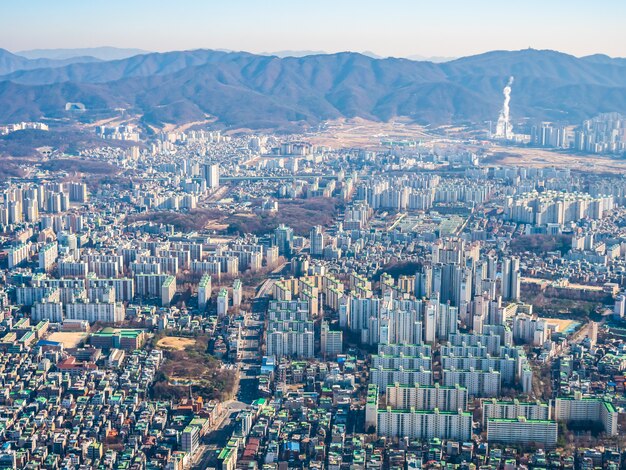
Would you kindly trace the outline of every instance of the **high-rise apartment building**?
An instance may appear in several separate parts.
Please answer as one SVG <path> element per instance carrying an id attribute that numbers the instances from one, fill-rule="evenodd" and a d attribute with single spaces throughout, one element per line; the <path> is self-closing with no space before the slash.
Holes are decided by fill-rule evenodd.
<path id="1" fill-rule="evenodd" d="M 502 262 L 502 279 L 501 290 L 503 299 L 517 301 L 520 297 L 520 288 L 521 284 L 520 271 L 520 261 L 519 257 L 512 257 L 510 258 L 504 258 Z"/>

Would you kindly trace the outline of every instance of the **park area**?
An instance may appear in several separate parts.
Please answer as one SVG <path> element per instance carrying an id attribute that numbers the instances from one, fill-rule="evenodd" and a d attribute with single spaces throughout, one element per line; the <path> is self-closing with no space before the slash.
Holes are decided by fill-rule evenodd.
<path id="1" fill-rule="evenodd" d="M 163 349 L 166 360 L 158 373 L 152 389 L 153 396 L 158 399 L 179 399 L 189 395 L 189 385 L 191 387 L 193 394 L 201 396 L 205 399 L 212 399 L 225 400 L 233 397 L 237 386 L 238 377 L 235 369 L 224 368 L 221 361 L 209 354 L 209 339 L 205 334 L 195 337 L 183 337 L 165 336 L 157 339 L 156 346 Z"/>
<path id="2" fill-rule="evenodd" d="M 188 347 L 192 347 L 196 344 L 196 340 L 192 338 L 170 336 L 166 336 L 158 340 L 156 346 L 161 349 L 166 350 L 182 351 Z"/>

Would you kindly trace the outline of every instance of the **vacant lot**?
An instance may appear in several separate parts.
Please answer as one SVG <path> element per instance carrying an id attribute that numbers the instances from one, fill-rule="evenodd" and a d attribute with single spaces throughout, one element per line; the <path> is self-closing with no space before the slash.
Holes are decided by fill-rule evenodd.
<path id="1" fill-rule="evenodd" d="M 569 168 L 572 170 L 593 173 L 622 174 L 626 169 L 626 160 L 600 155 L 586 155 L 570 154 L 563 152 L 532 148 L 508 147 L 503 147 L 495 146 L 490 151 L 491 155 L 487 159 L 486 163 L 501 165 L 511 165 L 529 167 L 548 167 L 557 166 L 562 169 Z"/>
<path id="2" fill-rule="evenodd" d="M 550 325 L 556 325 L 559 332 L 564 333 L 570 331 L 579 323 L 573 320 L 569 319 L 542 318 Z"/>
<path id="3" fill-rule="evenodd" d="M 156 347 L 163 349 L 181 351 L 188 347 L 194 346 L 196 344 L 196 340 L 191 338 L 167 336 L 160 339 L 157 343 Z"/>
<path id="4" fill-rule="evenodd" d="M 64 348 L 73 348 L 77 347 L 86 341 L 88 337 L 88 333 L 82 332 L 54 332 L 46 339 L 48 340 L 62 343 L 64 346 Z"/>
<path id="5" fill-rule="evenodd" d="M 326 122 L 324 130 L 310 137 L 309 141 L 315 145 L 323 145 L 335 148 L 349 148 L 353 147 L 374 148 L 381 148 L 381 141 L 426 140 L 433 138 L 423 126 L 413 123 L 406 119 L 399 118 L 390 122 L 379 122 L 371 121 L 357 117 L 348 119 L 343 118 Z"/>

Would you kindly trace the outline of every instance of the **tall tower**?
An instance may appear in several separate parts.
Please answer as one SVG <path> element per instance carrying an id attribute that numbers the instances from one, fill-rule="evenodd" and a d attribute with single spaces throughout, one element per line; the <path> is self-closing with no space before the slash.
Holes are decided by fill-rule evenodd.
<path id="1" fill-rule="evenodd" d="M 276 228 L 274 233 L 276 246 L 278 247 L 280 255 L 289 257 L 292 253 L 293 243 L 293 230 L 289 227 L 283 224 Z"/>
<path id="2" fill-rule="evenodd" d="M 215 163 L 211 164 L 207 163 L 203 165 L 203 176 L 206 182 L 208 188 L 212 190 L 219 188 L 220 182 L 219 165 Z"/>
<path id="3" fill-rule="evenodd" d="M 424 305 L 423 316 L 424 342 L 429 343 L 433 343 L 436 341 L 437 321 L 437 314 L 439 306 L 436 301 L 430 300 L 427 300 Z"/>
<path id="4" fill-rule="evenodd" d="M 316 226 L 311 229 L 310 234 L 310 252 L 312 256 L 319 256 L 323 255 L 324 247 L 324 234 L 321 226 Z"/>
<path id="5" fill-rule="evenodd" d="M 516 301 L 520 299 L 520 288 L 521 282 L 519 270 L 519 257 L 503 258 L 502 265 L 502 281 L 501 290 L 503 299 L 508 300 Z"/>

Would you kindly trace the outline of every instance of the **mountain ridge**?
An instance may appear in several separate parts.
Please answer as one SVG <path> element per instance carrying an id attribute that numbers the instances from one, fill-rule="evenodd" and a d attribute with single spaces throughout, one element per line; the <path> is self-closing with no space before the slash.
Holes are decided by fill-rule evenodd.
<path id="1" fill-rule="evenodd" d="M 101 47 L 72 48 L 36 49 L 17 51 L 15 54 L 28 59 L 42 59 L 63 60 L 72 59 L 78 57 L 93 57 L 97 59 L 105 61 L 116 60 L 127 58 L 137 55 L 149 53 L 150 51 L 140 49 L 124 48 L 120 48 L 109 46 L 99 46 Z"/>
<path id="2" fill-rule="evenodd" d="M 89 56 L 80 56 L 64 59 L 49 59 L 45 58 L 31 59 L 15 54 L 5 49 L 0 48 L 0 76 L 23 70 L 31 70 L 39 68 L 52 68 L 61 67 L 75 63 L 88 63 L 99 62 L 99 59 Z"/>
<path id="3" fill-rule="evenodd" d="M 17 71 L 0 76 L 0 123 L 63 116 L 65 102 L 83 102 L 88 109 L 83 119 L 115 113 L 115 108 L 124 108 L 150 124 L 181 123 L 203 119 L 209 116 L 217 118 L 217 123 L 227 127 L 276 128 L 313 125 L 325 120 L 343 117 L 358 117 L 383 121 L 398 117 L 406 117 L 418 123 L 465 123 L 496 119 L 502 103 L 502 91 L 510 76 L 514 76 L 511 104 L 512 117 L 576 123 L 600 112 L 617 111 L 626 112 L 626 61 L 600 56 L 580 58 L 554 51 L 495 51 L 439 63 L 398 58 L 378 59 L 352 52 L 281 57 L 198 49 L 190 51 L 144 54 L 114 61 L 69 64 L 63 66 Z"/>

